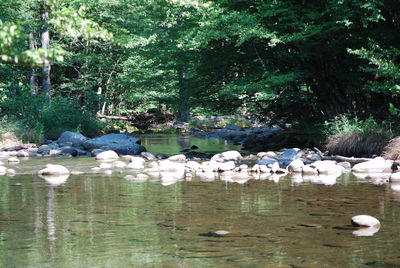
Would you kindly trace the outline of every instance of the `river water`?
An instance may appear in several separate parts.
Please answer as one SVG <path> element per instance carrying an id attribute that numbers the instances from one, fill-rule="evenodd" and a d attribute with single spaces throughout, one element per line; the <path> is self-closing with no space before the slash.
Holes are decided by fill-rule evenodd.
<path id="1" fill-rule="evenodd" d="M 0 178 L 0 267 L 400 267 L 400 192 L 391 184 L 376 185 L 347 173 L 328 185 L 295 177 L 255 177 L 248 180 L 230 180 L 225 177 L 208 178 L 200 177 L 163 184 L 157 175 L 144 182 L 131 182 L 122 178 L 131 171 L 114 171 L 112 175 L 98 174 L 72 175 L 61 185 L 51 184 L 36 175 L 29 175 L 30 171 L 36 171 L 47 163 L 60 163 L 72 170 L 86 170 L 99 164 L 92 158 L 47 158 L 23 160 L 13 168 L 27 174 Z M 377 217 L 382 223 L 381 229 L 372 236 L 362 237 L 352 234 L 358 230 L 349 226 L 351 217 L 360 214 L 367 214 Z M 206 150 L 207 144 L 202 144 L 204 152 L 221 145 L 212 144 Z M 167 149 L 152 147 L 154 152 L 168 153 Z"/>

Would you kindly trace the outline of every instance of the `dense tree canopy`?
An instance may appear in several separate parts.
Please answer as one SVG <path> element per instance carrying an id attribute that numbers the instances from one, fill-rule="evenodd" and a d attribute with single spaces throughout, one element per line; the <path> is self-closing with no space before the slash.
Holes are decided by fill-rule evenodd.
<path id="1" fill-rule="evenodd" d="M 47 90 L 49 97 L 61 96 L 75 99 L 82 109 L 96 113 L 112 115 L 127 114 L 152 108 L 171 109 L 181 120 L 187 120 L 190 114 L 250 113 L 272 122 L 282 123 L 315 122 L 329 119 L 337 115 L 350 112 L 363 116 L 375 115 L 384 117 L 398 110 L 400 88 L 400 13 L 395 0 L 324 0 L 320 1 L 268 0 L 229 0 L 211 1 L 189 0 L 25 0 L 5 0 L 0 3 L 0 89 L 2 114 L 11 113 L 10 103 L 29 94 L 38 96 Z M 47 76 L 51 79 L 51 89 L 45 89 L 39 80 Z M 49 46 L 43 45 L 43 34 L 47 29 L 49 34 Z"/>

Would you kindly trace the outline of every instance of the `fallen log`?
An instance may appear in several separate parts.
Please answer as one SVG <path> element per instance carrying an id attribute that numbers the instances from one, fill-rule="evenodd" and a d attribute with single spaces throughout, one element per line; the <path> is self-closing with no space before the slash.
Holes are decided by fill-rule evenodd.
<path id="1" fill-rule="evenodd" d="M 102 118 L 110 119 L 121 120 L 131 120 L 131 118 L 122 116 L 117 116 L 103 115 L 99 115 L 98 113 L 97 117 Z"/>
<path id="2" fill-rule="evenodd" d="M 374 158 L 363 158 L 347 157 L 339 155 L 333 155 L 329 156 L 324 156 L 323 155 L 322 160 L 331 160 L 344 162 L 344 161 L 348 162 L 352 164 L 356 164 L 369 161 L 373 159 Z"/>

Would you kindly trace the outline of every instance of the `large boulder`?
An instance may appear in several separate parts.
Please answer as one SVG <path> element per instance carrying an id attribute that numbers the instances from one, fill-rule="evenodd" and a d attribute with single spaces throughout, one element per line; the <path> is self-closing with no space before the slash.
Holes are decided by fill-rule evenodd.
<path id="1" fill-rule="evenodd" d="M 124 134 L 111 133 L 113 134 L 108 134 L 103 136 L 87 140 L 83 143 L 83 147 L 88 150 L 91 150 L 99 148 L 106 148 L 114 151 L 120 154 L 133 155 L 137 155 L 147 150 L 140 144 L 140 139 L 134 138 Z"/>
<path id="2" fill-rule="evenodd" d="M 61 145 L 70 145 L 74 147 L 78 147 L 82 146 L 84 142 L 88 140 L 89 139 L 85 136 L 79 133 L 68 131 L 64 131 L 66 132 L 63 132 L 59 138 L 58 137 L 57 143 Z"/>

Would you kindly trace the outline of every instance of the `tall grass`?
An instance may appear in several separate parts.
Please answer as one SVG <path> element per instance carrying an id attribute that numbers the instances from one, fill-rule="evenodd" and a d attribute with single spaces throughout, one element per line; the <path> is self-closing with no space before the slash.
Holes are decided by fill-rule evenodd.
<path id="1" fill-rule="evenodd" d="M 380 155 L 383 149 L 392 136 L 393 134 L 390 125 L 383 122 L 379 122 L 372 117 L 363 120 L 346 114 L 338 116 L 331 120 L 324 123 L 324 133 L 326 136 L 326 142 L 325 146 L 330 154 L 336 154 L 348 156 L 363 157 L 367 156 Z"/>

